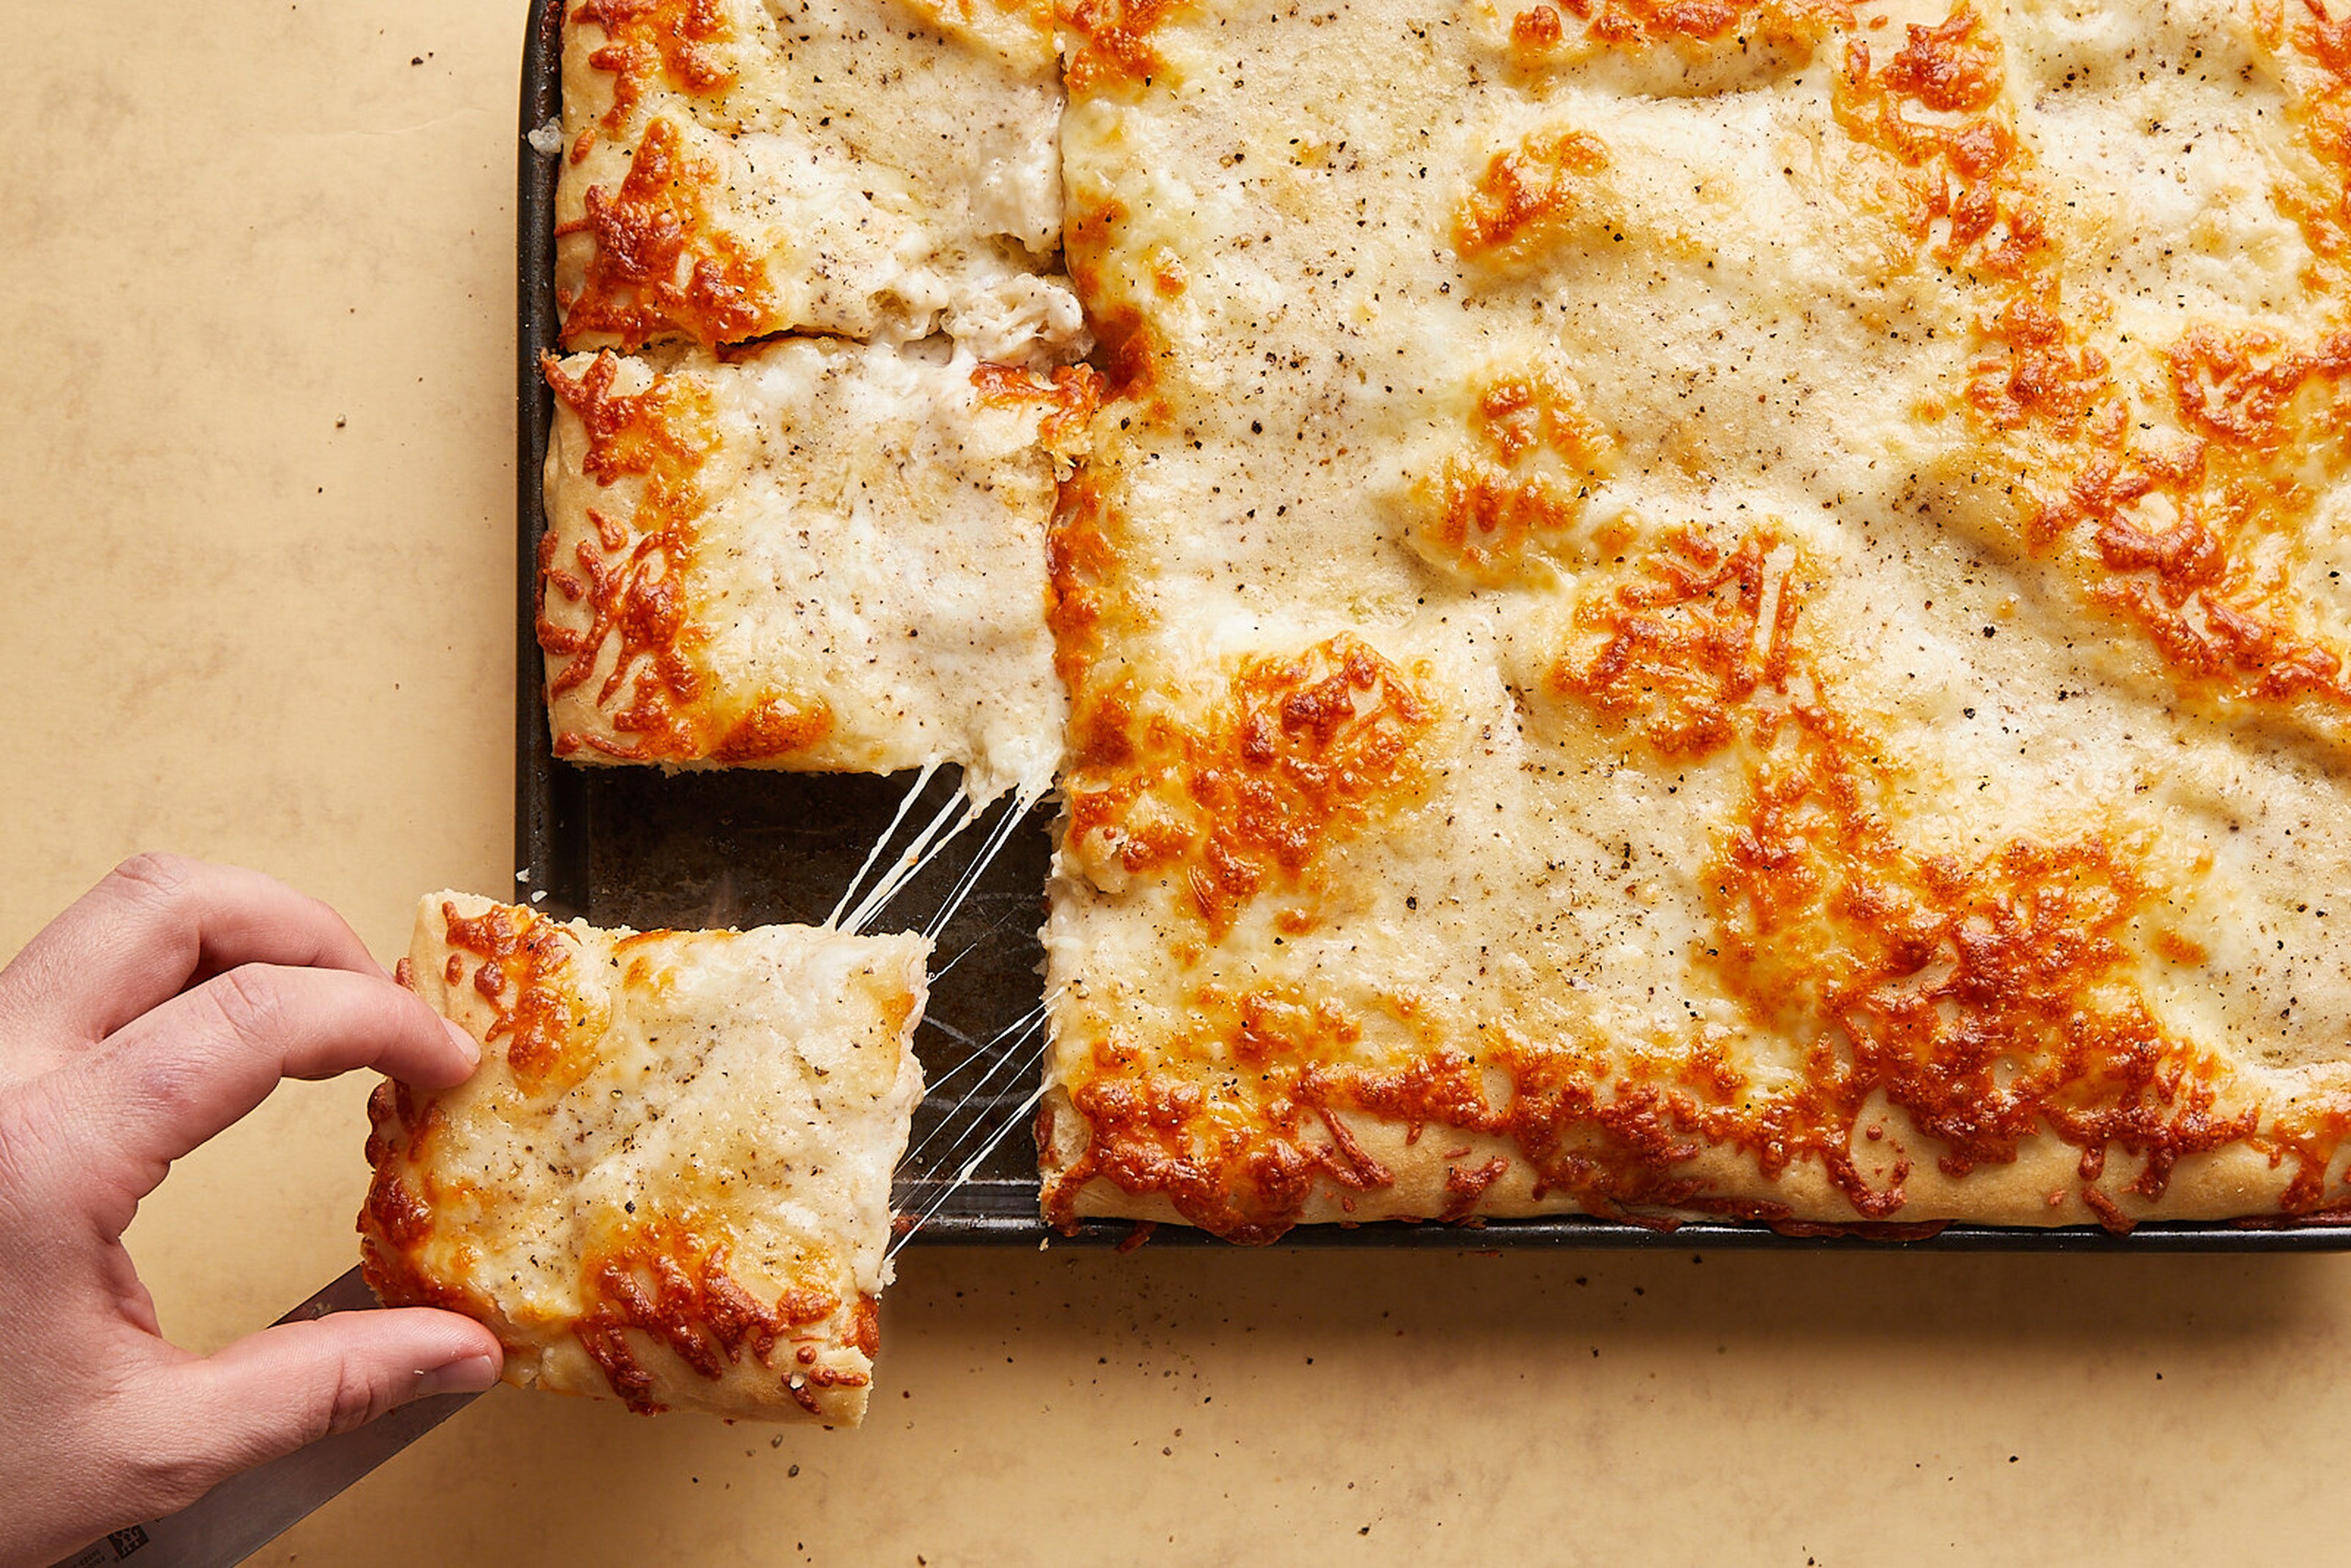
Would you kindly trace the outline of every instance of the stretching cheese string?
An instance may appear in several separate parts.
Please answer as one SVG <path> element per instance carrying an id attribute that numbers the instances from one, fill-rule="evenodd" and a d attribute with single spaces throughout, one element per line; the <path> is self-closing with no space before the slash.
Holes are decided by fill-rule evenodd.
<path id="1" fill-rule="evenodd" d="M 904 851 L 841 925 L 841 929 L 851 934 L 861 933 L 881 910 L 959 835 L 979 814 L 962 795 L 952 795 L 930 822 Z"/>
<path id="2" fill-rule="evenodd" d="M 1040 789 L 1018 793 L 1006 812 L 953 891 L 925 928 L 925 936 L 935 939 L 958 911 L 986 871 L 1010 840 L 1015 830 L 1023 822 L 1043 791 Z"/>
<path id="3" fill-rule="evenodd" d="M 969 800 L 960 793 L 951 797 L 861 899 L 859 891 L 904 824 L 917 800 L 926 791 L 939 766 L 935 761 L 921 769 L 891 821 L 828 917 L 826 925 L 852 935 L 862 931 L 967 828 L 983 818 L 992 803 Z M 995 861 L 1050 788 L 1050 781 L 1030 784 L 1017 790 L 978 853 L 963 871 L 949 895 L 926 924 L 924 935 L 935 939 L 956 914 Z"/>
<path id="4" fill-rule="evenodd" d="M 1006 1110 L 1006 1101 L 1026 1075 L 1037 1079 L 1044 1058 L 1052 997 L 1048 997 L 985 1040 L 977 1040 L 934 1018 L 924 1020 L 965 1048 L 960 1059 L 928 1082 L 925 1097 L 934 1101 L 977 1070 L 951 1108 L 898 1162 L 895 1185 L 906 1197 L 919 1190 L 925 1207 L 892 1241 L 884 1257 L 891 1258 L 950 1200 L 1043 1098 L 1041 1078 L 1019 1103 Z M 961 790 L 953 793 L 902 850 L 891 850 L 935 777 L 937 763 L 922 768 L 829 917 L 828 925 L 852 935 L 864 930 L 967 830 L 987 814 L 989 803 L 971 801 Z M 947 927 L 1050 787 L 1049 781 L 1014 790 L 974 856 L 925 925 L 924 935 L 934 942 Z M 934 982 L 983 945 L 986 936 L 970 943 L 933 976 Z"/>
<path id="5" fill-rule="evenodd" d="M 1006 1067 L 1019 1060 L 1016 1054 L 1041 1034 L 1046 1023 L 1047 1005 L 1041 1004 L 987 1041 L 979 1045 L 930 1086 L 935 1092 L 975 1063 L 985 1060 L 990 1064 L 956 1105 L 946 1112 L 939 1124 L 907 1153 L 901 1164 L 909 1166 L 944 1134 L 956 1127 L 957 1118 L 974 1100 L 984 1094 L 1001 1094 L 1012 1081 L 1008 1079 L 1000 1086 L 997 1082 Z M 953 1155 L 956 1144 L 968 1136 L 974 1129 L 967 1127 L 952 1135 L 946 1155 Z M 913 1179 L 937 1179 L 935 1171 L 930 1176 Z"/>
<path id="6" fill-rule="evenodd" d="M 894 837 L 915 801 L 925 792 L 940 765 L 935 760 L 923 767 L 885 831 L 867 855 L 824 924 L 827 927 L 838 928 L 841 916 L 856 894 L 858 888 L 889 843 Z"/>
<path id="7" fill-rule="evenodd" d="M 952 1197 L 961 1184 L 968 1181 L 980 1165 L 1015 1127 L 1021 1125 L 1028 1112 L 1042 1099 L 1046 1086 L 1041 1082 L 972 1156 L 952 1182 L 946 1186 L 887 1247 L 884 1262 L 890 1262 Z"/>
<path id="8" fill-rule="evenodd" d="M 985 1135 L 952 1172 L 906 1178 L 917 1186 L 936 1182 L 940 1187 L 891 1243 L 885 1252 L 885 1261 L 893 1259 L 974 1175 L 1013 1130 L 1024 1124 L 1030 1111 L 1041 1101 L 1047 1087 L 1041 1080 L 1010 1111 L 976 1118 L 970 1124 L 953 1133 L 942 1161 L 965 1154 L 974 1135 Z M 1048 1044 L 1039 1037 L 1031 1049 L 1019 1048 L 1042 1033 L 1044 1021 L 1041 1010 L 1021 1031 L 1021 1040 L 999 1058 L 956 1107 L 959 1112 L 1009 1067 L 1013 1070 L 1004 1080 L 1005 1088 L 1019 1081 L 1023 1069 L 1033 1074 L 1040 1065 Z M 954 1124 L 955 1112 L 922 1141 L 925 1148 Z M 985 1110 L 995 1113 L 1000 1091 L 990 1096 Z"/>

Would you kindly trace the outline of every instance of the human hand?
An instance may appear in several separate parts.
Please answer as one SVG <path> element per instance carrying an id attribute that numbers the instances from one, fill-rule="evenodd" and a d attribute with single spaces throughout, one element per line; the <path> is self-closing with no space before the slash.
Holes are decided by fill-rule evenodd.
<path id="1" fill-rule="evenodd" d="M 489 1331 L 459 1315 L 422 1308 L 346 1313 L 270 1328 L 203 1358 L 169 1344 L 120 1239 L 138 1206 L 179 1158 L 256 1108 L 282 1076 L 319 1080 L 366 1066 L 428 1088 L 462 1082 L 479 1058 L 476 1044 L 392 980 L 330 908 L 259 873 L 161 855 L 129 861 L 49 925 L 0 974 L 0 1568 L 45 1564 L 115 1527 L 182 1510 L 228 1476 L 422 1396 L 489 1387 L 500 1371 L 500 1347 Z"/>

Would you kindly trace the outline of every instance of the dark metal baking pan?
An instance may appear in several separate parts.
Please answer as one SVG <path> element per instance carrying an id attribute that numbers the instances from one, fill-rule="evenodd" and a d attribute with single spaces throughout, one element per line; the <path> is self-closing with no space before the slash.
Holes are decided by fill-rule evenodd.
<path id="1" fill-rule="evenodd" d="M 535 151 L 529 136 L 559 118 L 561 0 L 533 0 L 523 65 L 518 220 L 517 894 L 559 915 L 639 927 L 822 922 L 906 797 L 908 779 L 727 771 L 666 776 L 650 768 L 577 768 L 552 756 L 534 622 L 535 550 L 545 525 L 541 477 L 553 411 L 538 358 L 556 346 L 552 230 L 558 157 Z M 1040 1220 L 1034 1145 L 1022 1110 L 1035 1086 L 1033 1042 L 1017 1062 L 977 1050 L 1036 1008 L 1040 997 L 1042 894 L 1050 858 L 1050 809 L 1021 824 L 938 937 L 931 1001 L 917 1043 L 933 1091 L 920 1109 L 895 1202 L 902 1214 L 927 1214 L 918 1242 L 1122 1242 L 1135 1233 L 1126 1223 L 1090 1223 L 1065 1239 Z M 2335 1222 L 2146 1225 L 2120 1237 L 2099 1230 L 1950 1226 L 1926 1237 L 1906 1230 L 1796 1236 L 1753 1224 L 1702 1220 L 1668 1231 L 1577 1216 L 1466 1226 L 1387 1224 L 1295 1228 L 1279 1245 L 1638 1248 L 1885 1248 L 1945 1250 L 2252 1251 L 2340 1249 L 2351 1246 L 2351 1226 Z M 919 928 L 942 904 L 967 861 L 960 847 L 911 882 L 876 929 Z M 907 818 L 925 821 L 956 785 L 942 772 Z M 1166 1225 L 1154 1232 L 1154 1245 L 1208 1239 L 1189 1228 Z M 954 1178 L 987 1135 L 1008 1129 L 966 1180 Z M 958 841 L 976 850 L 990 820 Z"/>

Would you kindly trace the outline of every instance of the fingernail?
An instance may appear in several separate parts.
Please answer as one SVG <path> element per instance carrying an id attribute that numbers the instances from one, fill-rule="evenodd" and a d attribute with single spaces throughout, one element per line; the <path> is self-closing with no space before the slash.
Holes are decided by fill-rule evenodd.
<path id="1" fill-rule="evenodd" d="M 420 1373 L 411 1397 L 419 1399 L 444 1395 L 481 1393 L 498 1382 L 498 1371 L 491 1357 L 475 1355 Z"/>
<path id="2" fill-rule="evenodd" d="M 454 1040 L 457 1043 L 469 1066 L 478 1064 L 481 1053 L 480 1043 L 463 1027 L 445 1018 L 441 1020 Z"/>

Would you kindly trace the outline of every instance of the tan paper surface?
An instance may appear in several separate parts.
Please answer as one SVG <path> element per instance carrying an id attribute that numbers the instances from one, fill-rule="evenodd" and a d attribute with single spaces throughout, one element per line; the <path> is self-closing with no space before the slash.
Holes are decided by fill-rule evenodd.
<path id="1" fill-rule="evenodd" d="M 885 1308 L 880 1387 L 864 1433 L 771 1432 L 499 1390 L 255 1560 L 392 1567 L 430 1563 L 1760 1563 L 2332 1561 L 2342 1533 L 2333 1486 L 2351 1369 L 2351 1260 L 2276 1259 L 1244 1253 L 1152 1248 L 1135 1255 L 910 1250 Z M 16 344 L 0 389 L 0 522 L 13 589 L 0 615 L 1 953 L 131 851 L 161 846 L 266 867 L 337 903 L 383 957 L 399 952 L 420 889 L 509 885 L 513 121 L 523 5 L 466 0 L 368 9 L 319 0 L 71 5 L 10 0 L 11 88 L 0 97 L 0 269 Z M 264 1322 L 354 1261 L 363 1082 L 286 1088 L 246 1124 L 184 1163 L 141 1214 L 131 1240 L 172 1333 L 207 1349 Z"/>

